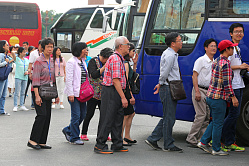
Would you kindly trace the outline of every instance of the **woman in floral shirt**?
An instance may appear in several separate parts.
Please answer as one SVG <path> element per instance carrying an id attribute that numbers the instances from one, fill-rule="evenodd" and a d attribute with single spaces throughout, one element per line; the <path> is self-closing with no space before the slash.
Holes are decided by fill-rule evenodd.
<path id="1" fill-rule="evenodd" d="M 105 48 L 101 50 L 100 55 L 99 55 L 96 57 L 91 59 L 88 64 L 88 70 L 90 78 L 89 80 L 91 85 L 92 85 L 94 90 L 94 94 L 93 98 L 88 101 L 87 104 L 87 112 L 86 116 L 84 120 L 82 131 L 81 139 L 87 141 L 89 140 L 87 136 L 87 132 L 90 121 L 93 116 L 97 105 L 100 109 L 101 99 L 101 92 L 102 86 L 101 84 L 103 81 L 104 72 L 105 68 L 105 64 L 109 57 L 113 54 L 113 50 L 109 48 Z"/>

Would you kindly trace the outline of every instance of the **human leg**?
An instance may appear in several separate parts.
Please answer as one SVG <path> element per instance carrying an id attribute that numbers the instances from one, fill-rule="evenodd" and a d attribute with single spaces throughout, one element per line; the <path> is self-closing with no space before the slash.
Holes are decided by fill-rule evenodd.
<path id="1" fill-rule="evenodd" d="M 48 119 L 47 119 L 49 115 L 46 114 L 50 113 L 46 110 L 49 110 L 46 108 L 48 104 L 47 104 L 46 100 L 41 100 L 43 101 L 41 105 L 42 106 L 39 106 L 35 103 L 36 116 L 35 119 L 32 129 L 31 133 L 30 138 L 31 141 L 35 141 L 34 142 L 39 144 L 42 137 L 44 133 L 43 134 L 44 127 Z"/>
<path id="2" fill-rule="evenodd" d="M 91 98 L 87 103 L 87 111 L 86 116 L 84 120 L 81 134 L 83 135 L 87 135 L 88 128 L 90 121 L 92 118 L 94 114 L 96 107 L 97 103 L 98 105 L 98 100 L 94 98 Z"/>
<path id="3" fill-rule="evenodd" d="M 79 123 L 81 118 L 81 114 L 80 103 L 77 99 L 78 98 L 74 98 L 74 102 L 71 102 L 69 101 L 71 108 L 71 119 L 70 124 L 68 128 L 69 130 L 70 128 L 70 142 L 72 142 L 76 141 L 80 139 L 79 136 L 80 131 L 79 127 L 80 123 Z"/>
<path id="4" fill-rule="evenodd" d="M 18 101 L 17 103 L 18 99 L 20 93 L 21 87 L 21 83 L 23 81 L 17 78 L 15 80 L 15 86 L 14 101 L 14 107 L 17 107 L 18 105 Z"/>
<path id="5" fill-rule="evenodd" d="M 27 81 L 25 80 L 21 80 L 21 85 L 20 98 L 20 106 L 23 106 L 24 104 L 25 92 L 27 84 Z"/>
<path id="6" fill-rule="evenodd" d="M 201 95 L 201 101 L 196 101 L 195 98 L 195 91 L 193 87 L 192 92 L 192 100 L 195 110 L 196 113 L 195 118 L 190 131 L 186 139 L 186 141 L 192 144 L 197 144 L 199 140 L 202 136 L 206 129 L 208 125 L 209 121 L 210 112 L 206 103 L 206 94 L 207 90 L 199 88 Z"/>
<path id="7" fill-rule="evenodd" d="M 131 140 L 132 140 L 130 135 L 130 131 L 133 118 L 135 116 L 135 112 L 130 115 L 126 115 L 128 116 L 126 120 L 125 131 L 125 137 L 124 138 Z"/>
<path id="8" fill-rule="evenodd" d="M 5 104 L 5 99 L 7 95 L 8 81 L 7 79 L 3 81 L 0 81 L 0 114 L 5 114 L 4 106 Z"/>
<path id="9" fill-rule="evenodd" d="M 243 89 L 234 89 L 234 92 L 237 99 L 238 99 L 239 105 L 238 107 L 234 107 L 231 101 L 230 106 L 230 108 L 227 117 L 225 118 L 223 127 L 222 132 L 222 140 L 225 145 L 225 146 L 229 146 L 235 142 L 236 127 L 238 116 L 239 118 L 240 112 L 241 104 L 243 93 Z"/>
<path id="10" fill-rule="evenodd" d="M 172 144 L 174 143 L 174 138 L 173 140 L 172 133 L 173 127 L 175 123 L 175 115 L 176 111 L 177 101 L 172 100 L 171 94 L 169 86 L 166 86 L 166 84 L 162 90 L 160 87 L 159 93 L 163 106 L 163 131 L 164 145 L 164 149 L 170 149 L 174 147 L 176 145 Z"/>

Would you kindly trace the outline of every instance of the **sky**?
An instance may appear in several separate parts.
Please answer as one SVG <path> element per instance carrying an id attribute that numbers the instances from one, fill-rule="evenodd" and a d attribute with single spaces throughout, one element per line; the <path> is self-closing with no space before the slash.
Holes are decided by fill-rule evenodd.
<path id="1" fill-rule="evenodd" d="M 88 4 L 88 0 L 4 0 L 2 1 L 7 1 L 24 2 L 28 2 L 37 3 L 40 8 L 40 10 L 44 11 L 49 10 L 55 10 L 57 14 L 58 13 L 63 13 L 67 11 L 72 8 L 84 7 L 85 6 Z M 105 0 L 105 5 L 110 4 L 116 4 L 115 0 Z"/>

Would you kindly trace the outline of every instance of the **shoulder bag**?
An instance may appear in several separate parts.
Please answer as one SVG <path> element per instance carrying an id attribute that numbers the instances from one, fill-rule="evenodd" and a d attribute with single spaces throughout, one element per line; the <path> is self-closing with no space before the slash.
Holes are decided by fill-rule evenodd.
<path id="1" fill-rule="evenodd" d="M 130 84 L 132 93 L 135 94 L 139 94 L 140 90 L 140 83 L 139 74 L 135 72 L 134 71 L 130 80 Z"/>
<path id="2" fill-rule="evenodd" d="M 179 68 L 179 72 L 181 79 L 179 80 L 174 80 L 170 81 L 167 79 L 166 81 L 168 82 L 171 94 L 173 100 L 177 101 L 178 100 L 182 100 L 187 98 L 186 95 L 185 89 L 184 88 L 182 79 L 180 70 Z"/>
<path id="3" fill-rule="evenodd" d="M 0 81 L 3 81 L 7 79 L 9 74 L 12 70 L 12 67 L 9 66 L 9 64 L 5 65 L 4 67 L 0 67 Z"/>
<path id="4" fill-rule="evenodd" d="M 80 90 L 79 97 L 77 97 L 77 100 L 81 102 L 86 102 L 90 100 L 93 96 L 94 94 L 94 90 L 92 86 L 90 84 L 88 80 L 88 75 L 86 70 L 83 64 L 82 66 L 86 73 L 86 81 L 81 84 Z"/>
<path id="5" fill-rule="evenodd" d="M 40 97 L 46 100 L 50 100 L 54 98 L 57 98 L 58 96 L 57 87 L 55 83 L 51 84 L 53 83 L 49 84 L 45 84 L 41 85 L 39 89 L 39 93 Z M 52 82 L 51 77 L 50 78 L 50 82 Z M 55 78 L 55 74 L 54 72 L 54 76 Z M 49 69 L 50 71 L 50 66 Z"/>

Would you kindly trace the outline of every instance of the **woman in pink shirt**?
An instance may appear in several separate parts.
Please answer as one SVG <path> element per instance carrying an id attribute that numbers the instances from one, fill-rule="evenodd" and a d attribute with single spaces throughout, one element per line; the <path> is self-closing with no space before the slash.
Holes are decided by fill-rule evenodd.
<path id="1" fill-rule="evenodd" d="M 53 57 L 55 65 L 55 73 L 57 89 L 59 98 L 60 98 L 60 108 L 63 109 L 64 109 L 63 103 L 64 93 L 65 79 L 66 73 L 65 71 L 66 63 L 64 59 L 61 55 L 61 49 L 59 47 L 55 47 L 53 50 Z M 53 98 L 53 101 L 52 108 L 55 108 L 55 101 Z"/>

